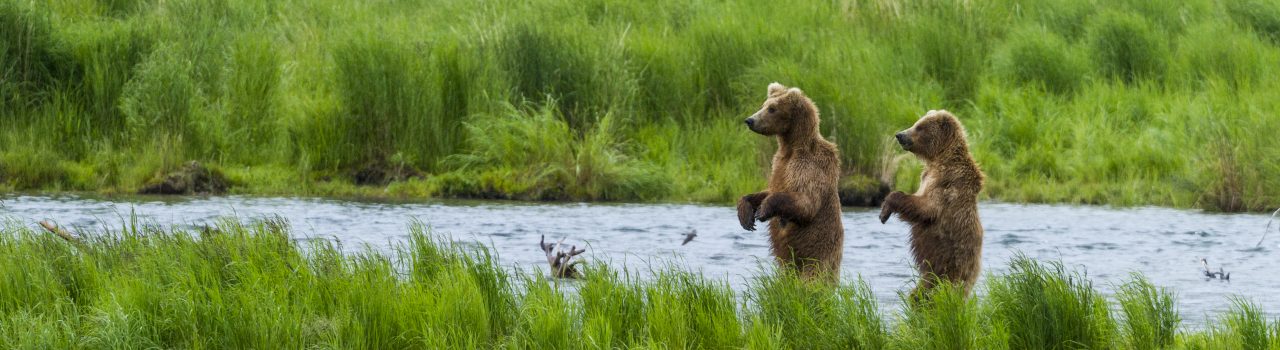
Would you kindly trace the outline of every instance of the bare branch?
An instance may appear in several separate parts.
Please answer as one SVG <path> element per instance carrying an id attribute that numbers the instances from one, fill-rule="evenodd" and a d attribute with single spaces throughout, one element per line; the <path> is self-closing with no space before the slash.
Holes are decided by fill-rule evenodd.
<path id="1" fill-rule="evenodd" d="M 1271 225 L 1277 215 L 1280 214 L 1280 209 L 1277 209 L 1271 216 L 1267 223 L 1266 227 L 1264 229 L 1264 233 L 1255 247 L 1260 247 L 1270 231 Z M 1280 227 L 1277 228 L 1280 230 Z"/>
<path id="2" fill-rule="evenodd" d="M 561 249 L 564 240 L 563 238 L 553 244 L 546 243 L 544 234 L 539 243 L 539 247 L 546 255 L 547 261 L 551 268 L 554 277 L 561 278 L 578 278 L 579 274 L 575 266 L 581 264 L 581 261 L 572 261 L 574 257 L 584 253 L 586 249 L 579 249 L 572 245 L 567 252 Z"/>
<path id="3" fill-rule="evenodd" d="M 80 243 L 79 239 L 72 234 L 54 225 L 48 221 L 41 221 L 37 223 L 47 231 L 54 234 L 67 241 L 74 243 Z"/>
<path id="4" fill-rule="evenodd" d="M 554 245 L 545 243 L 545 235 L 543 235 L 541 240 L 539 244 L 541 249 L 543 250 L 546 255 L 546 258 L 549 264 L 554 267 L 554 266 L 558 265 L 558 258 L 554 252 Z"/>

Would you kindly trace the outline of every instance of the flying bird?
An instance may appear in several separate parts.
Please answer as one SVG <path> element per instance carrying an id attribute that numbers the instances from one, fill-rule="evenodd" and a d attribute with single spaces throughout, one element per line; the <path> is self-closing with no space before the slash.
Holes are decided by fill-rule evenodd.
<path id="1" fill-rule="evenodd" d="M 682 246 L 687 244 L 694 239 L 697 235 L 696 229 L 685 234 L 685 237 L 682 243 Z"/>

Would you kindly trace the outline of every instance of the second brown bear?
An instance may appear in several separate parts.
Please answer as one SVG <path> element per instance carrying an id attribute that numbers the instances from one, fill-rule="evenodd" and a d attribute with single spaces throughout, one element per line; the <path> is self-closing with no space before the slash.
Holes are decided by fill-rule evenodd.
<path id="1" fill-rule="evenodd" d="M 750 130 L 763 135 L 776 137 L 778 148 L 774 155 L 767 190 L 742 197 L 737 206 L 739 220 L 744 229 L 754 230 L 756 221 L 769 221 L 769 234 L 772 252 L 780 264 L 797 269 L 802 277 L 838 281 L 844 237 L 837 187 L 840 173 L 840 160 L 836 145 L 824 139 L 819 132 L 818 109 L 800 90 L 773 83 L 768 86 L 768 96 L 761 109 L 745 121 Z"/>
<path id="2" fill-rule="evenodd" d="M 967 296 L 976 281 L 980 271 L 983 240 L 983 230 L 977 210 L 977 196 L 983 186 L 984 176 L 969 152 L 964 128 L 955 116 L 945 110 L 930 111 L 912 127 L 896 134 L 897 139 L 904 149 L 914 154 L 925 163 L 918 192 L 909 195 L 899 191 L 891 192 L 883 203 L 879 219 L 883 223 L 896 212 L 900 219 L 911 225 L 910 242 L 912 254 L 922 280 L 910 296 L 917 301 L 942 280 L 957 284 Z"/>

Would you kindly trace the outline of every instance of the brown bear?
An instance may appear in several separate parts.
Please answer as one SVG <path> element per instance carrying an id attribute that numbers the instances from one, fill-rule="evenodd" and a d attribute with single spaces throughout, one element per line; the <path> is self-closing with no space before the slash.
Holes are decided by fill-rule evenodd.
<path id="1" fill-rule="evenodd" d="M 884 224 L 892 214 L 897 213 L 899 218 L 911 225 L 910 242 L 914 260 L 922 280 L 910 296 L 917 301 L 941 280 L 947 280 L 962 288 L 966 296 L 971 291 L 980 271 L 983 240 L 983 230 L 977 210 L 977 195 L 983 186 L 984 176 L 969 152 L 965 129 L 955 116 L 944 110 L 931 110 L 910 128 L 896 134 L 896 139 L 904 149 L 914 154 L 925 163 L 918 192 L 911 195 L 898 191 L 890 193 L 883 203 L 879 219 Z"/>
<path id="2" fill-rule="evenodd" d="M 840 160 L 836 145 L 824 139 L 819 132 L 819 116 L 817 106 L 799 89 L 786 87 L 775 82 L 768 86 L 767 97 L 761 109 L 745 121 L 750 130 L 762 135 L 775 136 L 779 147 L 774 155 L 767 190 L 743 196 L 737 203 L 738 217 L 744 230 L 755 231 L 755 221 L 769 221 L 769 234 L 772 253 L 782 266 L 797 269 L 800 275 L 809 279 L 816 278 L 837 281 L 842 257 L 844 235 L 837 187 L 840 174 Z"/>

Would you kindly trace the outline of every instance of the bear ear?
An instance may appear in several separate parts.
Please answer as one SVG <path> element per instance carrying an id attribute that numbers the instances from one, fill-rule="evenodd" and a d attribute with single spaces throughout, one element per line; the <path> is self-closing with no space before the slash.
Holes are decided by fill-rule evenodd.
<path id="1" fill-rule="evenodd" d="M 787 93 L 790 94 L 794 95 L 803 96 L 804 95 L 803 91 L 798 88 L 793 87 L 789 89 L 788 88 Z"/>
<path id="2" fill-rule="evenodd" d="M 945 132 L 949 133 L 954 132 L 958 129 L 959 123 L 957 118 L 953 115 L 944 110 L 940 112 L 938 118 L 939 129 Z"/>
<path id="3" fill-rule="evenodd" d="M 774 97 L 782 95 L 786 91 L 786 87 L 779 83 L 775 82 L 769 84 L 767 92 L 769 97 Z"/>

